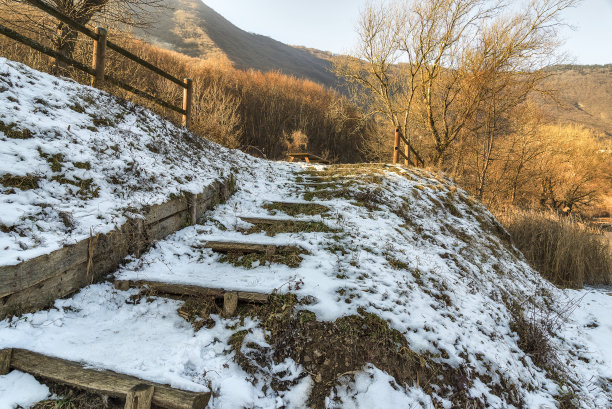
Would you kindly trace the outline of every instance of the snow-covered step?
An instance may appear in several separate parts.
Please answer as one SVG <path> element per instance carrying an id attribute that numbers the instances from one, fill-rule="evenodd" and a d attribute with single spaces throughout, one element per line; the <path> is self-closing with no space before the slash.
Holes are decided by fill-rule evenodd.
<path id="1" fill-rule="evenodd" d="M 265 244 L 245 242 L 223 241 L 209 241 L 204 243 L 203 247 L 208 248 L 216 252 L 223 253 L 228 253 L 232 252 L 241 253 L 257 253 L 272 254 L 288 246 L 280 246 L 273 244 Z"/>
<path id="2" fill-rule="evenodd" d="M 113 283 L 116 289 L 124 291 L 130 288 L 147 288 L 153 291 L 157 294 L 168 294 L 182 296 L 225 298 L 227 294 L 235 294 L 239 301 L 258 303 L 266 303 L 269 298 L 269 294 L 256 292 L 244 291 L 226 290 L 222 288 L 209 288 L 200 286 L 179 284 L 142 280 L 135 281 L 133 280 L 117 280 Z"/>
<path id="3" fill-rule="evenodd" d="M 0 351 L 0 375 L 5 375 L 12 369 L 27 373 L 54 382 L 93 393 L 127 400 L 125 408 L 142 409 L 149 409 L 151 403 L 158 407 L 169 409 L 204 409 L 207 405 L 210 398 L 210 393 L 201 393 L 184 391 L 172 388 L 166 385 L 148 382 L 138 378 L 110 371 L 103 371 L 85 368 L 85 366 L 79 363 L 52 357 L 22 349 L 5 349 Z M 145 397 L 149 391 L 153 392 L 148 406 L 140 404 L 134 405 L 135 397 Z"/>

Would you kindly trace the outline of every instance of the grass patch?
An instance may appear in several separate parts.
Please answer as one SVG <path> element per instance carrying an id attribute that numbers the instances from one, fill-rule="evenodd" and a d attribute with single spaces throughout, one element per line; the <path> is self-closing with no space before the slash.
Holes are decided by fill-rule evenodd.
<path id="1" fill-rule="evenodd" d="M 561 329 L 564 318 L 554 311 L 543 310 L 539 308 L 530 299 L 521 304 L 515 302 L 508 306 L 512 319 L 509 328 L 518 335 L 519 339 L 517 344 L 522 351 L 531 358 L 534 364 L 546 371 L 558 384 L 561 391 L 556 398 L 561 408 L 573 409 L 581 407 L 578 395 L 574 391 L 571 381 L 564 371 L 564 363 L 559 360 L 557 352 L 552 341 L 552 336 Z"/>
<path id="2" fill-rule="evenodd" d="M 558 286 L 573 288 L 581 288 L 586 284 L 596 285 L 607 284 L 612 284 L 612 249 L 609 241 L 601 231 L 581 223 L 575 218 L 560 216 L 547 212 L 525 211 L 511 210 L 498 216 L 510 234 L 515 245 L 525 256 L 532 266 L 546 278 Z"/>
<path id="3" fill-rule="evenodd" d="M 254 252 L 250 253 L 238 252 L 230 252 L 222 254 L 219 261 L 222 262 L 231 264 L 237 267 L 243 267 L 248 269 L 260 266 L 275 264 L 283 264 L 293 268 L 297 268 L 303 260 L 302 255 L 309 254 L 304 249 L 294 246 L 282 246 L 276 248 L 275 251 L 266 253 L 258 253 Z"/>
<path id="4" fill-rule="evenodd" d="M 97 187 L 91 178 L 87 179 L 81 179 L 75 176 L 75 179 L 69 179 L 62 175 L 58 175 L 51 178 L 51 180 L 55 181 L 61 184 L 68 184 L 77 187 L 78 189 L 75 194 L 79 195 L 82 199 L 88 199 L 97 198 L 99 195 L 99 187 Z"/>
<path id="5" fill-rule="evenodd" d="M 64 156 L 63 154 L 52 154 L 54 155 L 47 154 L 42 151 L 40 147 L 38 149 L 39 155 L 43 158 L 49 163 L 50 167 L 53 172 L 61 172 L 63 168 Z"/>
<path id="6" fill-rule="evenodd" d="M 246 234 L 250 234 L 264 232 L 269 236 L 274 236 L 283 233 L 298 233 L 305 232 L 303 233 L 319 232 L 323 233 L 338 232 L 338 230 L 329 227 L 322 222 L 310 221 L 278 221 L 280 222 L 268 223 L 254 223 L 252 227 L 244 231 Z"/>
<path id="7" fill-rule="evenodd" d="M 179 315 L 191 324 L 196 332 L 205 327 L 209 329 L 213 328 L 215 325 L 215 321 L 209 316 L 214 313 L 217 314 L 221 313 L 221 308 L 216 303 L 214 297 L 190 297 L 185 302 L 177 311 Z"/>
<path id="8" fill-rule="evenodd" d="M 430 395 L 436 394 L 450 399 L 455 407 L 480 407 L 477 401 L 468 395 L 473 381 L 473 371 L 461 367 L 455 368 L 435 361 L 438 356 L 427 353 L 419 354 L 412 350 L 403 334 L 391 328 L 385 320 L 360 308 L 358 314 L 342 317 L 333 322 L 318 322 L 315 314 L 302 308 L 307 306 L 301 304 L 293 294 L 282 295 L 273 294 L 266 305 L 257 306 L 241 311 L 243 317 L 250 316 L 258 319 L 266 331 L 266 340 L 272 347 L 274 363 L 290 358 L 302 365 L 315 381 L 308 402 L 309 407 L 324 408 L 326 398 L 344 376 L 351 376 L 368 364 L 372 364 L 394 377 L 399 384 L 417 385 Z M 241 331 L 232 338 L 236 361 L 249 373 L 259 370 L 260 366 L 253 364 L 265 351 L 246 348 L 241 349 L 245 334 Z M 517 407 L 523 407 L 521 397 L 511 385 L 499 392 L 506 400 Z"/>
<path id="9" fill-rule="evenodd" d="M 44 382 L 49 388 L 51 393 L 56 396 L 56 399 L 51 399 L 42 401 L 35 404 L 31 409 L 124 409 L 125 401 L 121 399 L 108 396 L 103 396 L 57 384 L 44 380 Z"/>
<path id="10" fill-rule="evenodd" d="M 73 162 L 74 167 L 79 169 L 90 170 L 91 170 L 91 164 L 88 162 Z"/>
<path id="11" fill-rule="evenodd" d="M 271 203 L 263 204 L 263 208 L 267 210 L 273 214 L 282 213 L 286 214 L 290 216 L 305 215 L 322 215 L 327 214 L 331 211 L 329 208 L 323 205 L 310 203 L 294 203 L 276 202 Z"/>
<path id="12" fill-rule="evenodd" d="M 18 176 L 10 174 L 4 174 L 0 179 L 0 184 L 6 187 L 19 189 L 24 190 L 28 190 L 35 189 L 39 187 L 40 177 L 29 174 L 25 176 Z"/>
<path id="13" fill-rule="evenodd" d="M 4 122 L 0 121 L 0 132 L 3 132 L 8 138 L 13 139 L 29 139 L 33 137 L 32 132 L 28 129 L 20 129 L 17 125 L 13 123 L 9 124 L 5 124 Z"/>

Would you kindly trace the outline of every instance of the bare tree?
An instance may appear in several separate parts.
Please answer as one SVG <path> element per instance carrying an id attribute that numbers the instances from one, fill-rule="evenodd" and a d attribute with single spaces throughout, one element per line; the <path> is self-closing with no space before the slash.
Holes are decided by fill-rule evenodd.
<path id="1" fill-rule="evenodd" d="M 392 125 L 401 127 L 411 151 L 419 161 L 441 167 L 453 145 L 468 133 L 487 129 L 487 162 L 492 156 L 495 136 L 499 129 L 494 118 L 521 103 L 529 92 L 535 90 L 543 77 L 541 68 L 549 61 L 555 50 L 560 11 L 575 5 L 578 0 L 530 0 L 520 12 L 510 12 L 501 2 L 486 0 L 417 0 L 410 2 L 397 2 L 390 5 L 368 5 L 362 12 L 359 27 L 360 46 L 352 56 L 341 60 L 336 64 L 336 70 L 354 85 L 365 104 L 371 108 L 370 112 L 385 118 Z M 482 190 L 486 185 L 486 164 L 481 182 Z M 509 90 L 518 86 L 519 91 Z"/>
<path id="2" fill-rule="evenodd" d="M 133 27 L 145 27 L 149 25 L 152 11 L 163 5 L 163 0 L 0 0 L 0 6 L 14 13 L 23 12 L 23 8 L 14 7 L 17 5 L 22 4 L 35 6 L 42 3 L 46 5 L 51 6 L 80 24 L 85 25 L 96 19 L 103 19 L 117 25 Z M 54 49 L 66 57 L 72 57 L 79 33 L 67 25 L 56 20 L 51 20 L 55 31 L 49 36 Z M 29 31 L 44 31 L 50 20 L 41 18 L 39 13 L 25 14 L 16 20 L 21 27 Z"/>

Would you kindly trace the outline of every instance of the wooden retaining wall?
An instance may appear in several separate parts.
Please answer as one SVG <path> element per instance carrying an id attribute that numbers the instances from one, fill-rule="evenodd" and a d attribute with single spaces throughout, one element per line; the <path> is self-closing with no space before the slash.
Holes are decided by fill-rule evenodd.
<path id="1" fill-rule="evenodd" d="M 100 234 L 42 256 L 11 266 L 0 266 L 0 320 L 12 315 L 33 311 L 51 306 L 56 299 L 67 297 L 87 285 L 103 279 L 118 268 L 123 259 L 130 254 L 139 256 L 150 244 L 194 223 L 209 209 L 230 196 L 233 188 L 233 177 L 217 180 L 203 189 L 202 193 L 196 195 L 192 194 L 144 209 L 142 213 L 143 217 L 130 220 L 118 229 L 105 234 Z"/>

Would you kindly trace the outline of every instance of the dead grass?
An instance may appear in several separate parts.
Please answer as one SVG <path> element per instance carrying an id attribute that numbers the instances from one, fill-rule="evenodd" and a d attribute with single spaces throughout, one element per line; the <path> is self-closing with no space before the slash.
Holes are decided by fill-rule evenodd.
<path id="1" fill-rule="evenodd" d="M 19 128 L 16 124 L 12 123 L 6 124 L 0 120 L 0 132 L 4 132 L 5 136 L 11 139 L 29 139 L 33 137 L 32 132 L 28 129 L 23 129 Z"/>
<path id="2" fill-rule="evenodd" d="M 309 136 L 304 142 L 309 152 L 335 160 L 350 162 L 361 160 L 361 147 L 365 134 L 375 134 L 375 124 L 344 96 L 317 83 L 283 74 L 276 71 L 265 72 L 235 69 L 228 64 L 194 58 L 147 44 L 126 33 L 111 28 L 108 38 L 177 78 L 191 77 L 194 82 L 193 117 L 191 129 L 194 133 L 228 146 L 272 159 L 283 159 L 297 131 Z M 130 85 L 177 105 L 182 97 L 182 89 L 142 67 L 109 50 L 107 57 L 107 72 Z M 0 9 L 0 17 L 5 25 L 47 46 L 52 46 L 50 41 L 56 34 L 56 21 L 28 6 L 11 2 L 10 9 Z M 23 63 L 41 71 L 52 72 L 52 59 L 0 35 L 0 56 Z M 128 99 L 145 106 L 178 124 L 180 117 L 175 113 L 107 84 L 104 89 L 119 97 Z M 91 65 L 92 41 L 80 35 L 75 48 L 74 58 L 85 65 Z M 36 16 L 36 20 L 42 22 L 32 29 L 24 28 L 18 19 L 20 15 Z M 89 85 L 89 76 L 71 69 L 62 74 Z M 85 101 L 71 107 L 78 112 L 85 112 L 87 105 Z M 99 128 L 105 124 L 94 124 L 92 128 Z"/>
<path id="3" fill-rule="evenodd" d="M 511 210 L 498 214 L 499 218 L 510 234 L 515 245 L 525 256 L 532 266 L 546 278 L 558 286 L 573 288 L 581 288 L 586 284 L 595 285 L 612 284 L 612 249 L 610 243 L 600 231 L 581 222 L 574 218 L 543 212 Z"/>
<path id="4" fill-rule="evenodd" d="M 468 396 L 473 380 L 473 372 L 466 367 L 455 368 L 436 362 L 436 356 L 429 354 L 420 354 L 411 350 L 404 335 L 390 327 L 388 323 L 379 317 L 360 309 L 358 314 L 340 318 L 333 322 L 319 322 L 313 312 L 295 308 L 301 304 L 293 294 L 271 296 L 268 304 L 241 311 L 242 316 L 252 316 L 257 318 L 267 331 L 267 340 L 272 347 L 270 352 L 252 345 L 243 345 L 246 331 L 238 331 L 232 339 L 232 347 L 236 354 L 235 359 L 246 371 L 252 373 L 261 369 L 262 357 L 272 353 L 272 362 L 282 362 L 289 357 L 304 367 L 305 371 L 310 374 L 314 382 L 308 404 L 314 408 L 324 408 L 326 398 L 340 382 L 341 378 L 351 377 L 367 364 L 372 364 L 394 377 L 399 384 L 418 385 L 428 394 L 449 397 L 455 407 L 480 407 L 477 400 Z M 517 407 L 522 407 L 522 400 L 511 384 L 507 389 L 496 391 Z"/>
<path id="5" fill-rule="evenodd" d="M 0 185 L 11 188 L 17 188 L 23 190 L 28 190 L 35 189 L 39 187 L 40 177 L 29 174 L 25 176 L 20 176 L 9 174 L 4 174 L 0 179 Z"/>
<path id="6" fill-rule="evenodd" d="M 263 204 L 263 208 L 269 211 L 273 214 L 284 213 L 290 216 L 307 215 L 313 216 L 314 215 L 322 215 L 327 214 L 331 211 L 329 208 L 323 205 L 312 203 L 294 203 L 276 202 L 271 203 Z"/>
<path id="7" fill-rule="evenodd" d="M 323 233 L 338 232 L 338 230 L 329 227 L 325 224 L 321 222 L 305 221 L 280 221 L 273 223 L 254 223 L 253 226 L 245 231 L 246 234 L 250 234 L 264 232 L 269 236 L 274 236 L 283 233 L 302 233 L 318 232 Z"/>
<path id="8" fill-rule="evenodd" d="M 44 381 L 52 393 L 56 395 L 57 399 L 51 399 L 42 401 L 35 404 L 31 409 L 122 409 L 125 403 L 123 400 L 95 394 L 70 388 L 65 386 Z"/>
<path id="9" fill-rule="evenodd" d="M 303 260 L 302 255 L 308 254 L 307 250 L 294 246 L 282 246 L 275 249 L 275 251 L 267 253 L 261 253 L 255 252 L 251 253 L 235 252 L 230 252 L 223 254 L 218 261 L 231 264 L 237 267 L 243 267 L 248 269 L 260 266 L 275 264 L 283 264 L 293 268 L 297 268 Z"/>

